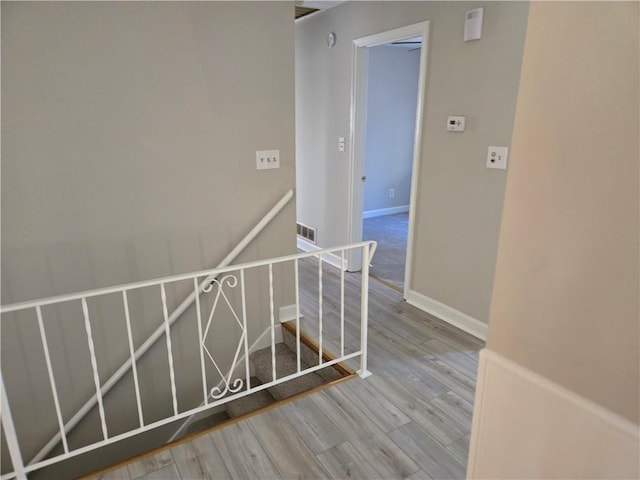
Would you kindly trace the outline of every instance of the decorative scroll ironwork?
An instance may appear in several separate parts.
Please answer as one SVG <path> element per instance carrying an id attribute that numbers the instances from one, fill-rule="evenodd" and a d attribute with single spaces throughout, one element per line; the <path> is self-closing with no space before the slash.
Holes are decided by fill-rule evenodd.
<path id="1" fill-rule="evenodd" d="M 204 332 L 202 336 L 201 347 L 221 377 L 222 387 L 218 386 L 213 387 L 210 391 L 210 396 L 216 400 L 221 398 L 230 393 L 235 393 L 241 390 L 244 386 L 244 381 L 239 378 L 232 381 L 231 377 L 237 365 L 240 351 L 247 333 L 239 317 L 224 290 L 225 285 L 229 288 L 235 288 L 238 284 L 237 276 L 229 274 L 219 280 L 215 279 L 202 290 L 206 293 L 212 292 L 215 286 L 216 293 Z M 242 332 L 237 344 L 234 356 L 233 361 L 226 375 L 222 372 L 220 367 L 213 357 L 206 345 L 207 336 L 212 329 L 213 318 L 221 299 L 225 302 Z"/>
<path id="2" fill-rule="evenodd" d="M 2 373 L 0 371 L 0 425 L 14 471 L 0 474 L 0 480 L 26 480 L 28 473 L 96 449 L 180 420 L 192 419 L 215 406 L 246 396 L 257 390 L 286 382 L 347 360 L 360 358 L 359 376 L 369 376 L 367 366 L 368 267 L 376 247 L 375 241 L 356 244 L 262 260 L 208 271 L 175 276 L 13 304 L 0 306 L 0 314 L 35 311 L 39 329 L 49 382 L 59 430 L 29 463 L 25 463 L 12 415 Z M 360 295 L 360 348 L 347 354 L 344 350 L 345 291 L 344 286 L 344 272 L 341 273 L 340 306 L 341 357 L 302 369 L 300 354 L 300 323 L 299 260 L 307 258 L 339 253 L 344 261 L 345 253 L 358 249 L 364 259 Z M 246 359 L 249 355 L 245 282 L 245 270 L 268 266 L 269 270 L 269 297 L 272 361 L 274 367 L 275 337 L 274 333 L 275 313 L 273 278 L 273 265 L 294 262 L 294 288 L 295 292 L 297 372 L 275 379 L 268 384 L 250 389 L 250 363 L 244 362 L 245 378 L 233 380 L 232 376 L 239 365 L 243 363 L 239 359 L 241 348 Z M 87 344 L 96 392 L 66 423 L 61 410 L 62 400 L 68 401 L 64 391 L 57 388 L 52 361 L 49 352 L 42 307 L 80 301 L 87 335 Z M 94 334 L 89 316 L 88 299 L 121 293 L 129 346 L 129 358 L 106 382 L 100 378 L 98 360 L 95 353 Z M 201 368 L 203 405 L 183 411 L 178 410 L 175 376 L 173 372 L 173 353 L 170 335 L 171 325 L 194 303 L 197 311 L 199 352 Z M 173 414 L 149 423 L 144 422 L 138 375 L 137 362 L 164 334 L 167 338 L 167 352 L 173 404 Z M 129 370 L 133 371 L 139 426 L 111 436 L 107 433 L 103 397 Z M 160 287 L 164 322 L 135 350 L 127 293 L 150 287 Z M 206 341 L 213 329 L 213 316 L 224 306 L 224 302 L 241 331 L 229 371 L 224 374 L 221 368 L 206 345 Z M 102 439 L 86 446 L 74 448 L 66 442 L 68 434 L 96 404 L 101 417 Z M 168 311 L 165 284 L 193 280 L 193 291 L 170 315 Z M 205 367 L 209 360 L 222 379 L 212 389 L 207 384 Z M 202 293 L 212 294 L 211 308 L 205 327 L 199 301 Z M 230 300 L 230 291 L 239 285 L 240 299 L 239 307 L 236 294 L 231 296 L 239 310 L 234 309 Z M 61 440 L 63 452 L 46 458 Z M 216 325 L 216 330 L 230 325 Z M 175 434 L 182 432 L 186 422 Z M 318 280 L 322 282 L 321 269 Z M 231 355 L 226 355 L 225 365 Z M 2 368 L 12 368 L 4 363 Z M 230 273 L 235 272 L 239 278 Z"/>

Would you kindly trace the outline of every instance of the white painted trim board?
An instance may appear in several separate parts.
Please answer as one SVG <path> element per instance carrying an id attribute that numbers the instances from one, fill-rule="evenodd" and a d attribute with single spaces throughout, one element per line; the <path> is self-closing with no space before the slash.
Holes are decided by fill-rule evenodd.
<path id="1" fill-rule="evenodd" d="M 388 208 L 369 210 L 363 212 L 363 219 L 372 218 L 382 216 L 408 212 L 410 211 L 410 205 L 403 205 L 405 206 L 388 207 Z"/>
<path id="2" fill-rule="evenodd" d="M 423 138 L 424 112 L 427 84 L 430 20 L 355 39 L 352 46 L 349 161 L 348 218 L 347 236 L 350 244 L 362 240 L 363 188 L 361 179 L 364 168 L 364 150 L 362 142 L 365 135 L 362 115 L 366 109 L 366 84 L 363 80 L 365 66 L 362 61 L 363 49 L 411 37 L 422 36 L 422 45 L 420 56 L 416 117 L 414 140 L 407 245 L 407 251 L 405 263 L 404 295 L 406 298 L 411 287 L 414 252 L 414 242 L 418 186 Z M 347 269 L 351 271 L 361 270 L 362 262 L 361 255 L 349 252 Z"/>
<path id="3" fill-rule="evenodd" d="M 413 290 L 406 291 L 406 301 L 410 304 L 484 341 L 486 341 L 487 335 L 488 325 L 466 314 L 436 300 Z"/>
<path id="4" fill-rule="evenodd" d="M 640 478 L 640 426 L 594 402 L 488 349 L 483 349 L 479 355 L 479 364 L 468 465 L 467 478 L 508 478 L 513 479 L 536 478 Z"/>
<path id="5" fill-rule="evenodd" d="M 347 262 L 346 255 L 343 263 L 341 257 L 333 253 L 326 253 L 322 255 L 323 261 L 339 269 L 343 270 L 347 270 Z M 297 248 L 305 252 L 313 252 L 318 251 L 323 249 L 323 248 L 309 242 L 303 238 L 297 237 Z"/>

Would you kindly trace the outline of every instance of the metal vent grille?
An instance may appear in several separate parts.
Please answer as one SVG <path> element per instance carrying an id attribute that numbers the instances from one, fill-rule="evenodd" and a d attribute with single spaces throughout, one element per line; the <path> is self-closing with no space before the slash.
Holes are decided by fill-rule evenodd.
<path id="1" fill-rule="evenodd" d="M 316 244 L 316 236 L 317 232 L 316 229 L 300 223 L 297 223 L 297 235 L 309 241 L 314 244 Z"/>

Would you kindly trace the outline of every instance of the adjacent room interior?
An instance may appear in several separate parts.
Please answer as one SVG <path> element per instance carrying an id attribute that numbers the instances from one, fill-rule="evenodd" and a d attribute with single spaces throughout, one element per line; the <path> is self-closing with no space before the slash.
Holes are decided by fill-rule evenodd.
<path id="1" fill-rule="evenodd" d="M 363 216 L 363 240 L 374 240 L 378 242 L 378 249 L 371 265 L 370 274 L 387 285 L 400 291 L 404 289 L 412 173 L 420 61 L 421 37 L 412 37 L 369 48 L 368 52 L 365 145 L 365 162 Z"/>

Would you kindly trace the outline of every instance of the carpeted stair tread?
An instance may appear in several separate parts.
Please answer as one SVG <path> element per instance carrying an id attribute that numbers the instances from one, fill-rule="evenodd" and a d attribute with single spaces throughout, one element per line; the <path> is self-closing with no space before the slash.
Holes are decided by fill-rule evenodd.
<path id="1" fill-rule="evenodd" d="M 301 340 L 300 344 L 301 352 L 301 362 L 305 364 L 307 367 L 311 366 L 315 366 L 319 364 L 318 353 L 305 344 Z M 328 382 L 343 377 L 334 367 L 327 367 L 315 372 L 326 381 Z M 296 351 L 296 336 L 284 327 L 282 330 L 284 343 L 288 346 L 288 348 L 294 352 Z"/>
<path id="2" fill-rule="evenodd" d="M 324 384 L 326 382 L 317 373 L 308 373 L 303 376 L 293 380 L 271 387 L 269 390 L 272 396 L 278 400 L 282 400 L 302 392 L 306 391 Z"/>
<path id="3" fill-rule="evenodd" d="M 227 404 L 226 409 L 229 417 L 234 418 L 256 410 L 271 404 L 277 400 L 265 389 L 240 398 L 232 401 Z M 262 384 L 256 376 L 250 378 L 251 385 L 253 388 Z"/>
<path id="4" fill-rule="evenodd" d="M 298 378 L 269 388 L 269 391 L 276 400 L 280 400 L 323 384 L 325 382 L 321 376 L 315 373 L 308 373 Z M 295 353 L 283 343 L 275 344 L 276 368 L 276 378 L 281 378 L 293 374 L 297 372 L 297 358 Z M 255 370 L 256 375 L 262 383 L 268 383 L 272 381 L 272 356 L 271 347 L 267 347 L 251 354 L 250 358 Z M 301 369 L 309 367 L 301 361 Z"/>
<path id="5" fill-rule="evenodd" d="M 236 418 L 297 394 L 311 389 L 341 377 L 340 373 L 332 367 L 327 367 L 312 373 L 307 373 L 302 376 L 234 400 L 225 405 L 226 411 L 221 411 L 191 423 L 186 430 L 183 435 L 191 434 L 209 429 L 231 418 Z M 284 328 L 282 329 L 284 342 L 275 345 L 276 367 L 276 375 L 278 379 L 288 376 L 297 372 L 296 341 L 296 335 Z M 270 346 L 254 352 L 250 356 L 250 361 L 254 369 L 255 375 L 250 378 L 250 386 L 255 387 L 272 381 L 272 352 Z M 301 369 L 304 370 L 318 364 L 318 353 L 301 341 Z"/>

